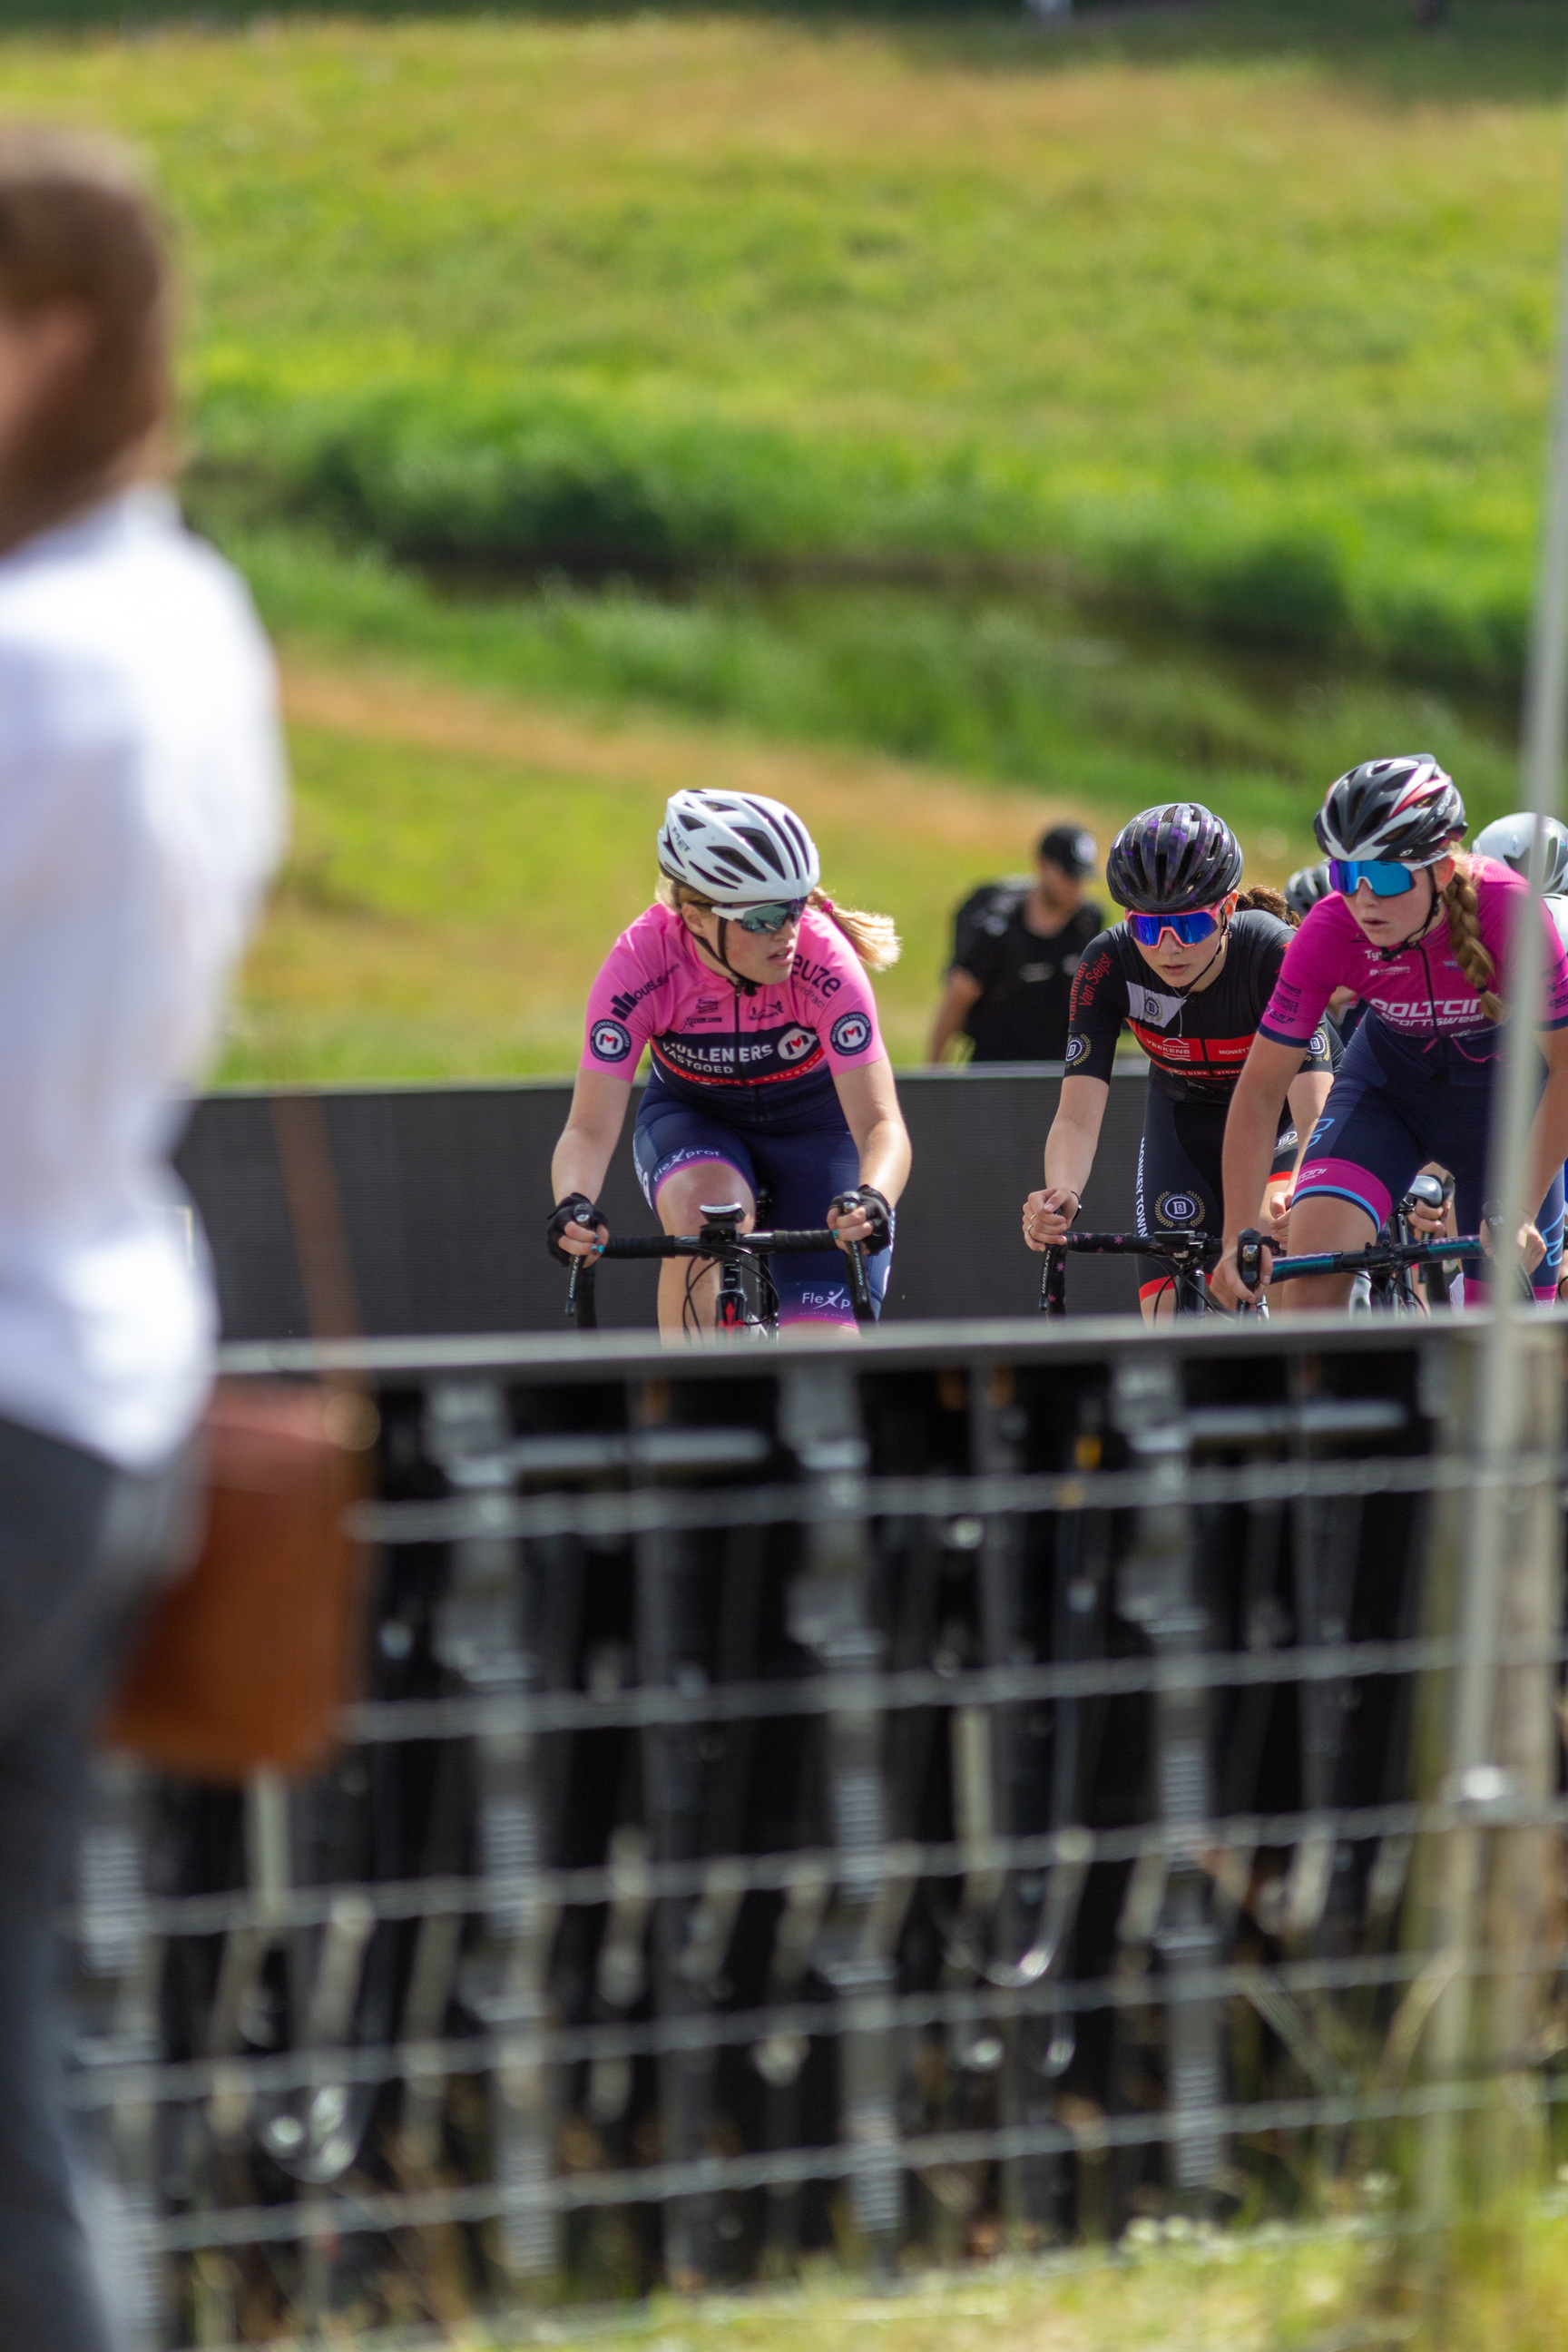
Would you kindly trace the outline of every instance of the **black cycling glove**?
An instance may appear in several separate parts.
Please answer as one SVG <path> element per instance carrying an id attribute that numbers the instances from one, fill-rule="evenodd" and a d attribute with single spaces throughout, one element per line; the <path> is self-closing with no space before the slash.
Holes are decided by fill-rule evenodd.
<path id="1" fill-rule="evenodd" d="M 863 1244 L 868 1255 L 874 1255 L 889 1246 L 891 1238 L 892 1211 L 887 1200 L 876 1188 L 862 1184 L 858 1188 L 841 1192 L 829 1202 L 829 1210 L 847 1214 L 860 1210 L 869 1218 L 871 1233 Z"/>
<path id="2" fill-rule="evenodd" d="M 569 1267 L 577 1260 L 561 1245 L 565 1228 L 569 1223 L 577 1223 L 593 1231 L 609 1223 L 601 1208 L 580 1192 L 563 1198 L 554 1208 L 547 1224 L 547 1245 L 551 1255 L 557 1263 Z"/>

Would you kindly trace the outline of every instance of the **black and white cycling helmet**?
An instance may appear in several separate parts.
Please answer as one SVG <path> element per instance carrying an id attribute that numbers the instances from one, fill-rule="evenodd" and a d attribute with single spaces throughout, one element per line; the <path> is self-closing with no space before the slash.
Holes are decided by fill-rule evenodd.
<path id="1" fill-rule="evenodd" d="M 786 805 L 762 795 L 706 790 L 684 791 L 670 795 L 656 851 L 660 869 L 669 879 L 685 884 L 720 908 L 737 908 L 777 899 L 806 899 L 821 880 L 818 853 L 805 827 Z"/>
<path id="2" fill-rule="evenodd" d="M 1342 775 L 1332 784 L 1313 824 L 1319 844 L 1328 859 L 1394 862 L 1415 866 L 1436 863 L 1465 833 L 1467 819 L 1463 801 L 1450 777 L 1431 755 L 1405 755 L 1366 761 Z"/>
<path id="3" fill-rule="evenodd" d="M 1143 811 L 1121 830 L 1111 845 L 1106 864 L 1106 887 L 1118 904 L 1131 913 L 1177 913 L 1214 908 L 1238 887 L 1244 866 L 1240 844 L 1228 825 L 1198 803 L 1176 803 Z"/>
<path id="4" fill-rule="evenodd" d="M 1284 887 L 1283 895 L 1289 908 L 1300 919 L 1303 919 L 1313 906 L 1331 892 L 1331 887 L 1327 862 L 1298 869 L 1289 877 Z"/>
<path id="5" fill-rule="evenodd" d="M 1536 821 L 1532 814 L 1525 812 L 1500 818 L 1483 829 L 1471 845 L 1474 852 L 1504 864 L 1521 876 L 1528 876 Z M 1544 866 L 1542 886 L 1543 895 L 1553 896 L 1568 893 L 1568 829 L 1558 819 L 1545 819 Z"/>

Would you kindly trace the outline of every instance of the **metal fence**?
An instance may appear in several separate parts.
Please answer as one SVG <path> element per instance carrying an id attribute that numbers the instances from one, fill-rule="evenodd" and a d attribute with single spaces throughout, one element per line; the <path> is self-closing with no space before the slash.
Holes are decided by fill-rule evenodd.
<path id="1" fill-rule="evenodd" d="M 1519 1326 L 1535 1425 L 1504 1471 L 1473 1450 L 1477 1336 L 1456 1318 L 1141 1332 L 1131 1324 L 918 1326 L 849 1348 L 665 1352 L 626 1340 L 384 1343 L 348 1351 L 380 1405 L 381 1492 L 362 1514 L 374 1564 L 369 1663 L 339 1763 L 315 1784 L 230 1791 L 155 1785 L 107 1763 L 79 1866 L 76 2096 L 116 2174 L 149 2342 L 178 2346 L 438 2325 L 468 2312 L 784 2274 L 814 2247 L 870 2267 L 1114 2235 L 1136 2214 L 1310 2215 L 1373 2170 L 1403 2179 L 1434 2214 L 1485 2129 L 1546 2147 L 1565 2085 L 1549 2002 L 1560 1969 L 1561 1332 L 1550 1318 Z M 1479 1657 L 1457 1633 L 1475 1496 L 1504 1475 L 1510 1504 L 1501 1604 L 1481 1646 L 1494 1699 L 1491 1761 L 1453 1780 L 1446 1748 L 1455 1682 Z M 288 1374 L 317 1360 L 280 1349 L 234 1351 L 231 1370 Z"/>

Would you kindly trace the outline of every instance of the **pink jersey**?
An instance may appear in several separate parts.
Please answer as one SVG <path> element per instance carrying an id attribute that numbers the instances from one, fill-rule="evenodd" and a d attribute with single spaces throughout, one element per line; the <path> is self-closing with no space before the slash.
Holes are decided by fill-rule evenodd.
<path id="1" fill-rule="evenodd" d="M 803 915 L 789 977 L 781 983 L 745 989 L 729 982 L 701 961 L 691 935 L 676 912 L 656 902 L 617 939 L 590 992 L 583 1067 L 632 1079 L 646 1045 L 651 1047 L 656 1068 L 673 1078 L 716 1090 L 785 1085 L 885 1059 L 872 989 L 852 946 L 830 918 L 812 908 Z"/>
<path id="2" fill-rule="evenodd" d="M 1394 1034 L 1410 1038 L 1484 1034 L 1493 1028 L 1481 1010 L 1476 990 L 1454 957 L 1447 920 L 1441 917 L 1421 940 L 1387 956 L 1366 939 L 1343 896 L 1330 893 L 1312 908 L 1291 940 L 1258 1033 L 1285 1045 L 1306 1045 L 1335 990 L 1348 986 Z M 1491 858 L 1471 857 L 1468 866 L 1477 889 L 1479 933 L 1497 967 L 1496 992 L 1507 1001 L 1509 948 L 1518 910 L 1529 897 L 1526 880 Z M 1543 913 L 1546 982 L 1542 1029 L 1568 1026 L 1568 959 L 1550 914 Z"/>

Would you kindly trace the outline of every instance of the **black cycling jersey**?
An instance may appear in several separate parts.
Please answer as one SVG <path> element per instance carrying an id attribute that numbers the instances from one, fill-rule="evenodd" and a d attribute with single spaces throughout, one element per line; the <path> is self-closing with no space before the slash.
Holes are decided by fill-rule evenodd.
<path id="1" fill-rule="evenodd" d="M 974 1063 L 1061 1058 L 1069 1022 L 1071 983 L 1086 949 L 1101 929 L 1104 910 L 1089 903 L 1079 908 L 1049 936 L 1034 931 L 1024 918 L 1026 896 L 1006 900 L 998 892 L 997 901 L 977 922 L 960 962 L 984 991 L 962 1024 L 973 1044 Z"/>
<path id="2" fill-rule="evenodd" d="M 1142 954 L 1125 921 L 1102 931 L 1085 950 L 1073 985 L 1071 1018 L 1065 1058 L 1068 1075 L 1110 1078 L 1119 1031 L 1125 1023 L 1150 1060 L 1151 1087 L 1170 1101 L 1227 1102 L 1269 999 L 1292 934 L 1287 926 L 1265 910 L 1250 909 L 1233 916 L 1222 968 L 1210 986 L 1192 994 L 1169 992 Z M 1321 1024 L 1313 1034 L 1302 1068 L 1327 1072 L 1332 1067 L 1330 1037 Z"/>

